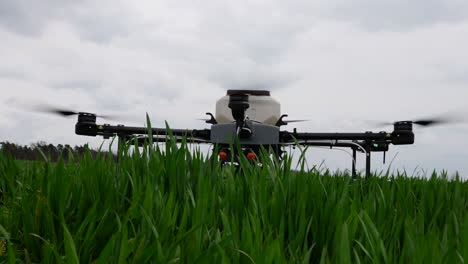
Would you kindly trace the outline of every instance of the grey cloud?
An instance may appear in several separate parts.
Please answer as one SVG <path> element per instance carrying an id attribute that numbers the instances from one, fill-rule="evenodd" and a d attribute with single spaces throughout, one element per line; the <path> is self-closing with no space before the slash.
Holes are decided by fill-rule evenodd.
<path id="1" fill-rule="evenodd" d="M 91 91 L 97 89 L 99 89 L 102 85 L 102 83 L 98 80 L 88 80 L 84 79 L 82 80 L 71 80 L 52 85 L 52 88 L 61 89 L 82 89 Z"/>
<path id="2" fill-rule="evenodd" d="M 359 0 L 357 1 L 344 1 L 331 7 L 328 17 L 352 22 L 372 31 L 390 30 L 405 31 L 413 29 L 417 27 L 428 26 L 439 23 L 456 23 L 468 19 L 468 2 L 463 0 L 415 0 L 411 1 L 401 0 Z"/>
<path id="3" fill-rule="evenodd" d="M 459 85 L 461 90 L 462 89 L 466 89 L 468 86 L 468 70 L 467 68 L 462 66 L 446 65 L 437 65 L 433 68 L 435 68 L 438 75 L 437 81 L 442 85 L 450 84 L 453 85 Z"/>
<path id="4" fill-rule="evenodd" d="M 173 101 L 177 99 L 181 94 L 181 89 L 175 87 L 163 89 L 158 89 L 154 87 L 151 87 L 146 90 L 145 94 L 152 95 L 160 99 L 162 98 L 169 101 Z"/>
<path id="5" fill-rule="evenodd" d="M 303 19 L 303 16 L 292 12 L 280 4 L 270 4 L 267 9 L 263 6 L 255 6 L 253 7 L 248 5 L 240 7 L 241 11 L 235 12 L 231 10 L 227 10 L 227 6 L 218 6 L 216 13 L 209 9 L 204 9 L 202 16 L 201 23 L 202 35 L 208 30 L 212 40 L 214 36 L 213 31 L 219 35 L 211 45 L 217 45 L 217 42 L 224 44 L 222 47 L 235 47 L 240 50 L 232 50 L 236 53 L 230 55 L 232 59 L 238 56 L 248 59 L 258 64 L 271 66 L 281 61 L 281 57 L 292 45 L 300 33 L 308 29 L 312 23 L 313 19 L 309 20 Z M 227 50 L 224 52 L 228 53 L 231 51 Z"/>
<path id="6" fill-rule="evenodd" d="M 275 90 L 285 88 L 297 79 L 292 75 L 288 75 L 280 72 L 272 67 L 273 68 L 269 68 L 260 70 L 255 68 L 250 71 L 238 71 L 240 70 L 230 72 L 228 71 L 224 72 L 216 73 L 212 76 L 213 81 L 218 84 L 222 87 L 226 89 L 243 89 L 266 90 Z"/>
<path id="7" fill-rule="evenodd" d="M 348 21 L 372 31 L 385 30 L 409 30 L 416 27 L 432 25 L 438 23 L 455 23 L 468 19 L 468 2 L 464 0 L 416 0 L 412 1 L 400 0 L 377 0 L 331 1 L 322 0 L 318 2 L 298 1 L 272 3 L 267 6 L 255 4 L 238 5 L 233 12 L 231 5 L 219 4 L 215 2 L 204 2 L 199 9 L 191 3 L 185 2 L 166 7 L 168 11 L 178 9 L 194 9 L 199 16 L 192 21 L 181 22 L 198 26 L 202 38 L 204 31 L 218 32 L 234 44 L 246 46 L 248 55 L 258 60 L 268 63 L 273 62 L 271 54 L 279 54 L 287 48 L 297 33 L 307 28 L 320 19 Z M 0 4 L 0 24 L 12 31 L 26 35 L 39 35 L 50 21 L 61 20 L 71 24 L 83 39 L 101 43 L 108 42 L 115 37 L 128 35 L 140 32 L 147 24 L 122 3 L 118 1 L 106 1 L 101 5 L 96 5 L 95 1 L 49 0 L 36 1 L 20 0 L 2 0 Z M 170 17 L 165 20 L 161 19 L 149 26 L 159 31 L 159 26 L 164 24 L 170 28 L 174 24 L 190 18 L 180 17 Z M 155 18 L 165 15 L 155 10 Z"/>
<path id="8" fill-rule="evenodd" d="M 64 0 L 43 0 L 39 1 L 17 0 L 5 0 L 0 2 L 0 24 L 9 30 L 16 33 L 29 36 L 37 36 L 41 35 L 47 25 L 55 20 L 64 21 L 74 27 L 81 38 L 97 42 L 109 42 L 113 37 L 120 36 L 124 36 L 130 33 L 130 17 L 123 16 L 126 11 L 121 5 L 116 4 L 106 8 L 98 8 L 93 5 L 93 1 L 87 0 L 80 1 Z"/>
<path id="9" fill-rule="evenodd" d="M 73 25 L 78 32 L 81 38 L 100 43 L 105 43 L 111 41 L 113 38 L 118 37 L 126 36 L 132 33 L 132 26 L 134 27 L 131 17 L 125 15 L 125 11 L 127 11 L 117 7 L 118 8 L 96 9 L 91 12 L 86 8 L 76 8 L 71 11 L 71 17 L 63 17 L 63 19 Z"/>
<path id="10" fill-rule="evenodd" d="M 171 78 L 156 73 L 152 74 L 146 74 L 141 76 L 140 78 L 134 79 L 132 83 L 127 83 L 128 87 L 121 87 L 121 89 L 126 89 L 131 90 L 136 93 L 135 98 L 139 98 L 143 101 L 146 100 L 147 96 L 153 96 L 159 100 L 163 99 L 164 100 L 171 101 L 178 97 L 183 93 L 183 89 L 191 89 L 195 88 L 193 83 L 190 83 L 191 76 L 182 72 L 177 75 Z M 187 84 L 192 86 L 187 87 Z M 137 74 L 140 75 L 141 73 Z"/>
<path id="11" fill-rule="evenodd" d="M 0 69 L 0 79 L 5 78 L 5 79 L 24 80 L 28 79 L 26 74 L 23 72 L 15 70 L 9 69 Z"/>
<path id="12" fill-rule="evenodd" d="M 0 2 L 0 24 L 1 24 L 10 30 L 17 33 L 25 35 L 32 35 L 36 36 L 41 34 L 44 27 L 51 18 L 55 17 L 60 10 L 60 6 L 66 11 L 73 1 L 47 0 L 39 1 L 17 0 L 5 0 Z"/>

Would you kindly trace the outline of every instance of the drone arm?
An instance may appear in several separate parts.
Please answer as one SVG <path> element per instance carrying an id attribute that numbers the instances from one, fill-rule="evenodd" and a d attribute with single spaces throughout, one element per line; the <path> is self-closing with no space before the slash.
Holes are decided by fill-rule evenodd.
<path id="1" fill-rule="evenodd" d="M 144 144 L 149 142 L 149 137 L 145 135 L 146 136 L 133 137 L 127 138 L 126 141 L 131 144 L 135 144 L 135 139 L 137 144 L 140 146 L 144 145 Z M 193 138 L 186 138 L 185 142 L 190 143 L 194 143 L 198 144 L 203 143 L 210 143 L 209 141 Z M 157 142 L 161 142 L 163 143 L 167 142 L 167 138 L 165 137 L 153 137 L 152 141 L 155 143 Z M 178 143 L 184 142 L 184 140 L 182 137 L 174 137 L 175 142 Z"/>
<path id="2" fill-rule="evenodd" d="M 352 141 L 363 141 L 367 145 L 371 145 L 372 143 L 387 144 L 401 145 L 414 144 L 414 133 L 410 130 L 395 130 L 391 133 L 383 132 L 374 133 L 376 132 L 354 133 L 303 133 L 283 131 L 280 132 L 280 142 L 282 143 L 309 142 L 307 141 L 327 140 L 336 141 L 336 142 L 345 140 Z"/>
<path id="3" fill-rule="evenodd" d="M 106 137 L 123 135 L 124 136 L 149 135 L 149 129 L 145 127 L 135 127 L 119 125 L 115 126 L 106 124 L 102 125 L 98 125 L 94 123 L 89 123 L 77 122 L 75 129 L 76 134 L 80 135 L 95 136 L 102 136 Z M 170 130 L 163 128 L 152 128 L 151 132 L 153 136 L 165 136 L 172 135 L 178 137 L 185 137 L 194 139 L 203 140 L 210 140 L 210 130 L 208 129 L 197 130 L 181 129 L 170 129 Z"/>
<path id="4" fill-rule="evenodd" d="M 302 133 L 282 131 L 280 133 L 280 140 L 284 143 L 293 143 L 297 141 L 301 141 L 305 142 L 309 141 L 328 140 L 336 141 L 343 140 L 347 140 L 351 141 L 355 140 L 370 141 L 377 141 L 384 142 L 391 141 L 392 135 L 385 132 L 373 133 L 374 132 L 356 133 Z"/>
<path id="5" fill-rule="evenodd" d="M 366 177 L 370 177 L 371 173 L 371 152 L 376 151 L 388 151 L 389 144 L 399 145 L 410 144 L 414 144 L 414 135 L 412 130 L 396 130 L 391 133 L 382 132 L 376 133 L 371 132 L 359 133 L 298 133 L 295 131 L 292 133 L 285 131 L 280 132 L 280 140 L 284 143 L 288 144 L 295 143 L 301 145 L 333 147 L 350 147 L 353 151 L 352 177 L 356 177 L 355 163 L 356 157 L 356 149 L 361 148 L 366 154 Z"/>
<path id="6" fill-rule="evenodd" d="M 108 132 L 116 134 L 121 134 L 138 135 L 149 134 L 149 129 L 145 127 L 139 127 L 119 126 L 104 125 L 102 126 L 98 126 L 98 133 L 102 131 L 103 133 Z M 191 135 L 193 131 L 186 129 L 172 129 L 170 130 L 174 136 L 187 136 Z M 167 135 L 168 131 L 167 129 L 161 128 L 152 128 L 151 131 L 153 135 Z"/>
<path id="7" fill-rule="evenodd" d="M 185 137 L 203 140 L 210 140 L 210 130 L 208 129 L 197 130 L 181 129 L 170 129 L 170 130 L 163 128 L 152 128 L 151 131 L 152 135 L 157 136 L 165 136 L 172 135 L 178 137 Z M 102 126 L 98 127 L 98 131 L 101 130 L 108 130 L 102 132 L 110 132 L 114 134 L 141 135 L 149 135 L 149 129 L 145 127 L 137 127 L 115 126 Z"/>
<path id="8" fill-rule="evenodd" d="M 305 142 L 298 141 L 297 143 L 300 145 L 307 146 L 331 147 L 329 148 L 337 147 L 345 147 L 361 149 L 365 149 L 365 144 L 361 142 L 351 142 L 323 141 L 309 141 Z"/>

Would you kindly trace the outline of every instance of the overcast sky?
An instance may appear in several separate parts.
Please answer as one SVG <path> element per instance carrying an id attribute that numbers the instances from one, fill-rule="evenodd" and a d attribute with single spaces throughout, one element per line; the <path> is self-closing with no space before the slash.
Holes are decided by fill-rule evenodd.
<path id="1" fill-rule="evenodd" d="M 173 128 L 203 128 L 205 124 L 194 119 L 203 118 L 206 111 L 214 112 L 215 101 L 229 89 L 269 89 L 282 106 L 282 111 L 294 119 L 311 119 L 308 123 L 295 124 L 299 131 L 324 132 L 353 132 L 390 129 L 373 127 L 362 121 L 371 120 L 391 121 L 412 119 L 454 112 L 467 116 L 468 109 L 468 0 L 407 0 L 227 1 L 208 0 L 198 1 L 152 1 L 0 0 L 0 140 L 26 144 L 42 141 L 57 143 L 101 145 L 102 139 L 74 135 L 74 120 L 20 111 L 17 106 L 31 102 L 46 103 L 92 112 L 125 115 L 125 124 L 143 125 L 148 111 L 154 126 L 163 126 L 166 119 Z M 452 173 L 458 171 L 468 179 L 468 127 L 465 123 L 416 130 L 416 144 L 412 146 L 391 146 L 388 161 L 396 155 L 392 168 L 406 169 L 409 173 L 445 169 Z M 311 149 L 308 155 L 311 165 L 323 161 L 331 169 L 346 169 L 352 164 L 345 152 Z M 373 157 L 375 168 L 381 169 L 381 153 Z M 360 156 L 358 166 L 362 169 L 364 157 Z"/>

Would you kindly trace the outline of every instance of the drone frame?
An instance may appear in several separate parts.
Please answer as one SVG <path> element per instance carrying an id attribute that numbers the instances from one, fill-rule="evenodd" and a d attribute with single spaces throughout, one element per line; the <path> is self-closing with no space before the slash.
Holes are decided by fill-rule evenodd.
<path id="1" fill-rule="evenodd" d="M 231 142 L 238 141 L 243 148 L 253 147 L 253 152 L 258 151 L 261 146 L 268 148 L 272 147 L 276 155 L 280 156 L 283 152 L 281 147 L 298 145 L 309 146 L 351 148 L 353 157 L 352 168 L 352 177 L 356 179 L 356 160 L 358 151 L 364 152 L 366 156 L 366 167 L 365 174 L 367 179 L 371 174 L 371 152 L 384 152 L 384 160 L 390 144 L 397 145 L 406 145 L 414 143 L 413 125 L 411 121 L 402 121 L 394 123 L 394 129 L 391 133 L 383 131 L 379 132 L 349 133 L 299 133 L 296 128 L 292 132 L 279 130 L 281 126 L 288 123 L 282 120 L 286 115 L 281 116 L 276 125 L 269 125 L 249 120 L 245 112 L 249 107 L 248 94 L 239 89 L 239 93 L 230 93 L 229 107 L 235 120 L 233 123 L 219 124 L 211 113 L 207 113 L 211 118 L 205 122 L 211 124 L 211 129 L 178 129 L 154 128 L 126 126 L 122 125 L 96 124 L 96 114 L 82 112 L 78 113 L 78 121 L 75 126 L 75 133 L 79 135 L 92 136 L 102 136 L 103 138 L 118 137 L 119 143 L 123 140 L 131 143 L 134 137 L 140 143 L 152 135 L 154 142 L 165 142 L 168 135 L 173 135 L 177 143 L 181 142 L 184 137 L 188 139 L 189 143 L 203 143 L 220 145 L 222 147 L 216 149 L 226 149 Z"/>

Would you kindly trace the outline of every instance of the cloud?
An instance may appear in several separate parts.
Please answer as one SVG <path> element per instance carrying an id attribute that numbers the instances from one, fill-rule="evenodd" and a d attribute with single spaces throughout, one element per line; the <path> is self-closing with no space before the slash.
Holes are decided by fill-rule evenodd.
<path id="1" fill-rule="evenodd" d="M 0 69 L 0 78 L 5 79 L 11 79 L 24 80 L 26 79 L 26 75 L 22 72 L 21 71 L 17 71 L 9 69 Z"/>
<path id="2" fill-rule="evenodd" d="M 41 36 L 52 21 L 63 21 L 73 27 L 80 34 L 80 38 L 97 42 L 107 42 L 115 37 L 129 35 L 132 17 L 128 15 L 129 11 L 121 1 L 100 1 L 82 0 L 78 1 L 66 0 L 48 0 L 38 1 L 16 0 L 14 1 L 0 1 L 0 24 L 9 30 L 13 32 L 28 36 Z"/>
<path id="3" fill-rule="evenodd" d="M 225 89 L 270 90 L 275 90 L 283 88 L 289 85 L 295 81 L 295 76 L 291 73 L 283 72 L 273 67 L 265 67 L 255 65 L 250 67 L 242 68 L 241 67 L 232 69 L 229 72 L 227 69 L 220 72 L 212 73 L 214 74 L 210 78 L 221 87 Z"/>
<path id="4" fill-rule="evenodd" d="M 39 35 L 45 25 L 50 18 L 49 14 L 57 12 L 57 3 L 61 1 L 44 1 L 40 2 L 34 1 L 19 0 L 17 1 L 0 1 L 0 23 L 4 25 L 7 28 L 14 32 L 27 35 Z"/>
<path id="5" fill-rule="evenodd" d="M 64 81 L 64 82 L 52 85 L 52 88 L 61 89 L 77 89 L 94 90 L 99 89 L 101 86 L 100 82 L 95 80 L 72 80 L 68 81 Z"/>
<path id="6" fill-rule="evenodd" d="M 426 27 L 436 24 L 459 23 L 467 20 L 468 12 L 468 2 L 461 0 L 416 0 L 412 1 L 398 0 L 386 1 L 388 0 L 358 0 L 354 1 L 341 1 L 331 8 L 329 15 L 344 21 L 351 21 L 368 30 L 375 31 L 383 31 L 387 30 L 394 31 L 404 31 L 413 30 L 419 27 Z"/>

